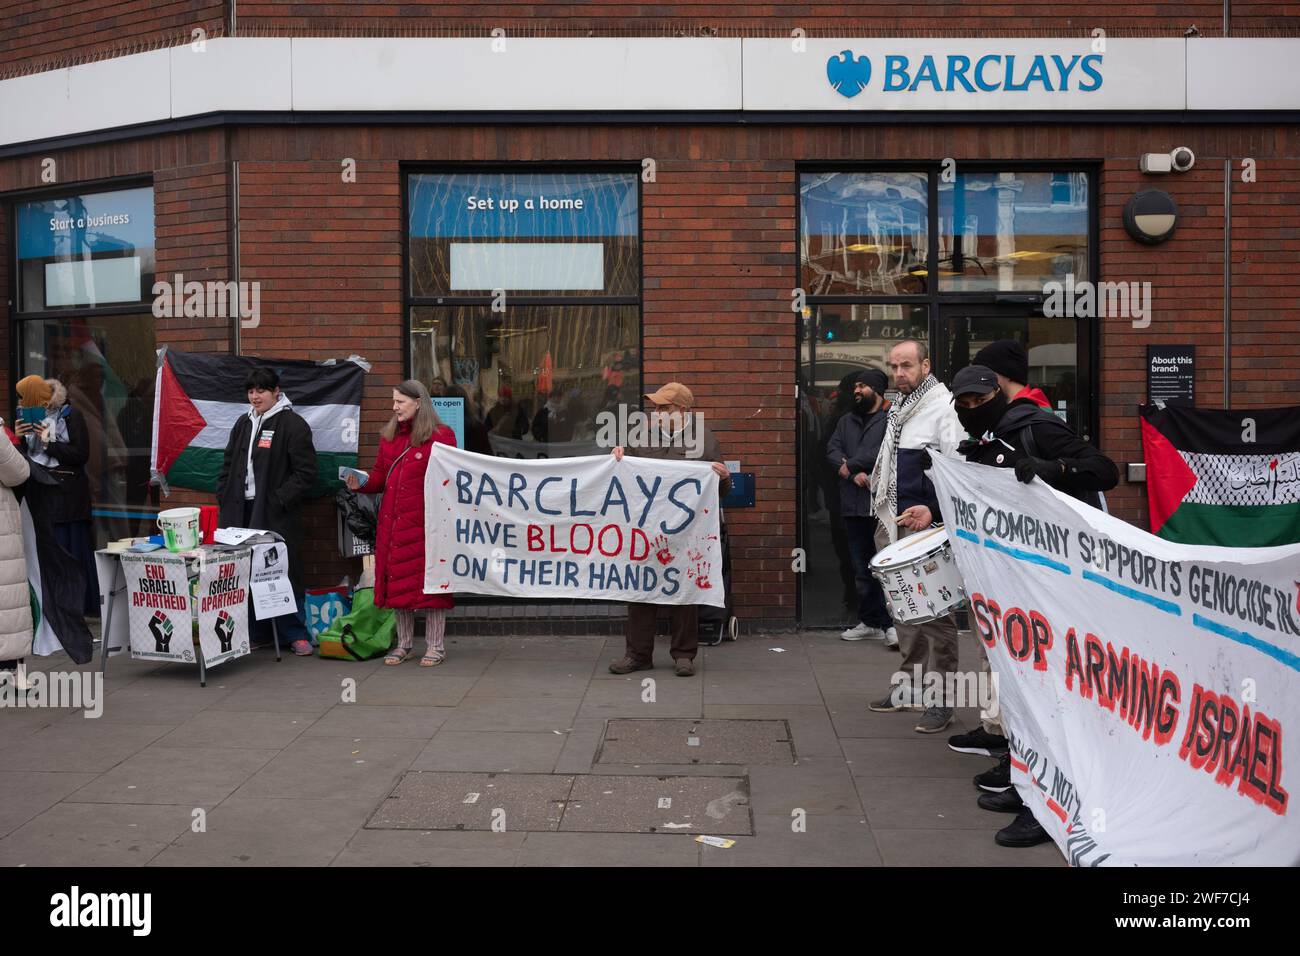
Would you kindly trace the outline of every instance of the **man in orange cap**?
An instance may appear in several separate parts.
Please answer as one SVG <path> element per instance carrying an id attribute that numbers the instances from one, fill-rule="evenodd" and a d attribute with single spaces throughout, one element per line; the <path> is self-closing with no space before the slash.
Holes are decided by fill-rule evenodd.
<path id="1" fill-rule="evenodd" d="M 692 413 L 694 401 L 691 391 L 681 383 L 671 382 L 645 397 L 654 407 L 652 419 L 658 430 L 657 440 L 640 447 L 627 447 L 626 453 L 632 456 L 661 459 L 710 461 L 720 481 L 719 498 L 723 497 L 730 491 L 731 479 L 724 463 L 721 447 L 701 418 Z M 609 666 L 610 673 L 625 674 L 640 670 L 651 669 L 658 607 L 645 601 L 628 603 L 625 634 L 626 655 Z M 698 650 L 698 605 L 673 605 L 671 609 L 671 655 L 674 660 L 676 675 L 686 677 L 694 675 L 694 659 Z M 612 449 L 616 460 L 621 460 L 626 450 L 623 446 Z M 694 436 L 692 441 L 673 439 L 685 439 L 689 434 Z"/>

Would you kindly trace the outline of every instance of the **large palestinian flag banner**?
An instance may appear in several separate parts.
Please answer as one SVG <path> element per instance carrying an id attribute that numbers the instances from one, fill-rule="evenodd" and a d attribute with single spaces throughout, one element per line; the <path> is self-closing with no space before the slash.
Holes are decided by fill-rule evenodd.
<path id="1" fill-rule="evenodd" d="M 1300 542 L 1300 407 L 1275 409 L 1218 410 L 1171 404 L 1141 406 L 1140 413 L 1146 465 L 1151 532 L 1174 542 L 1236 547 L 1263 547 Z"/>
<path id="2" fill-rule="evenodd" d="M 364 375 L 369 366 L 357 357 L 320 363 L 310 361 L 253 358 L 214 353 L 187 353 L 163 346 L 158 353 L 151 460 L 151 474 L 156 484 L 213 492 L 232 427 L 249 409 L 244 382 L 251 369 L 267 365 L 279 374 L 281 391 L 312 429 L 318 464 L 317 480 L 311 493 L 321 495 L 339 487 L 338 470 L 340 466 L 356 467 L 358 458 L 358 430 Z"/>

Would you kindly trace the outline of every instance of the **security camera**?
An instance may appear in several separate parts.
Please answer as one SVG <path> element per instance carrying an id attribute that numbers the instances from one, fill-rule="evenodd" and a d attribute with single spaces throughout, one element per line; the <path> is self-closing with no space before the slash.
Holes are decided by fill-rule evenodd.
<path id="1" fill-rule="evenodd" d="M 1194 166 L 1195 158 L 1193 151 L 1187 147 L 1179 147 L 1170 152 L 1170 158 L 1173 170 L 1181 173 L 1189 170 Z"/>

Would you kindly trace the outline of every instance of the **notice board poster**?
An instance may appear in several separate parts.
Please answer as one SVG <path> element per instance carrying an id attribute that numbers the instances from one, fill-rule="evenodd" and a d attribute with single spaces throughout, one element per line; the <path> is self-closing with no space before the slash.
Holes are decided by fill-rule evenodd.
<path id="1" fill-rule="evenodd" d="M 1195 399 L 1195 347 L 1191 345 L 1162 345 L 1148 345 L 1147 382 L 1149 405 L 1158 402 L 1193 404 Z"/>

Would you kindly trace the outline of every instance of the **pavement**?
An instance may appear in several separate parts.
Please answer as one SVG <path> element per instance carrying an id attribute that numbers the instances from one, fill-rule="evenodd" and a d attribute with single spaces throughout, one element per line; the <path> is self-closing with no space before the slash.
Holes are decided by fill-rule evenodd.
<path id="1" fill-rule="evenodd" d="M 1012 817 L 980 810 L 971 778 L 993 761 L 948 751 L 946 737 L 977 726 L 977 710 L 960 709 L 951 731 L 932 736 L 915 733 L 916 713 L 874 714 L 865 704 L 886 692 L 899 655 L 877 642 L 841 642 L 837 630 L 754 635 L 699 651 L 696 677 L 675 678 L 661 637 L 654 670 L 615 677 L 606 667 L 623 653 L 621 636 L 448 636 L 448 662 L 434 669 L 275 656 L 264 651 L 218 666 L 200 688 L 195 667 L 110 658 L 102 717 L 88 720 L 80 709 L 0 709 L 0 866 L 468 865 L 473 866 L 1064 866 L 1053 843 L 1025 850 L 1000 849 L 992 835 Z M 78 669 L 60 655 L 34 662 L 41 672 L 98 669 L 98 644 L 94 663 Z M 962 667 L 979 670 L 975 641 L 962 633 Z M 701 832 L 736 841 L 728 849 L 694 842 Z"/>

